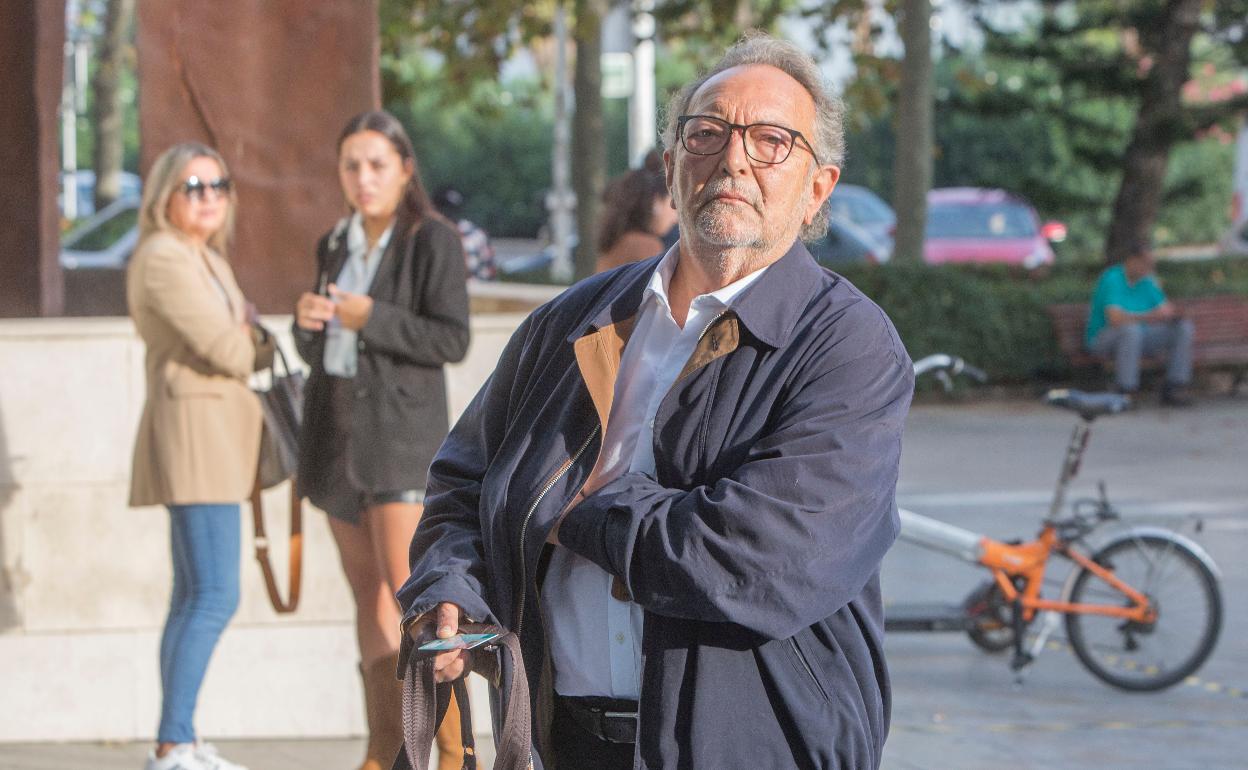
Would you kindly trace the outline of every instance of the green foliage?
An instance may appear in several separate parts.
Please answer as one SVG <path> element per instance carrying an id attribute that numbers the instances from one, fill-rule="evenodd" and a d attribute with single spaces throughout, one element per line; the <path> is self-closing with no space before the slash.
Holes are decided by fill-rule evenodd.
<path id="1" fill-rule="evenodd" d="M 431 192 L 443 185 L 453 185 L 465 195 L 464 214 L 496 236 L 534 236 L 546 218 L 542 195 L 551 183 L 551 155 L 552 109 L 548 96 L 533 82 L 515 82 L 501 85 L 488 81 L 480 82 L 456 103 L 446 98 L 437 69 L 430 67 L 410 73 L 412 100 L 386 105 L 408 128 L 425 183 Z"/>
<path id="2" fill-rule="evenodd" d="M 1059 376 L 1065 372 L 1065 364 L 1058 352 L 1045 307 L 1056 302 L 1087 302 L 1102 267 L 1090 264 L 1060 265 L 1045 276 L 1024 276 L 1002 267 L 974 268 L 896 264 L 883 267 L 847 266 L 839 271 L 886 311 L 913 359 L 936 352 L 959 355 L 987 371 L 994 382 L 1024 382 L 1038 376 Z M 1204 261 L 1159 263 L 1158 273 L 1171 299 L 1230 293 L 1248 298 L 1248 259 L 1230 257 Z"/>

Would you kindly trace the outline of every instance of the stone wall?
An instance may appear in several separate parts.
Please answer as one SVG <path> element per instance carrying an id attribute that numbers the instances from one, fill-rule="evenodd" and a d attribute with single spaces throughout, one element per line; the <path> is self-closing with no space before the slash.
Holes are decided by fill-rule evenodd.
<path id="1" fill-rule="evenodd" d="M 143 397 L 143 348 L 128 319 L 40 319 L 0 321 L 0 360 L 6 364 L 0 383 L 0 683 L 0 741 L 151 739 L 160 707 L 157 650 L 170 588 L 167 515 L 162 508 L 129 509 L 126 504 L 131 448 Z M 301 606 L 295 615 L 278 617 L 270 608 L 252 548 L 248 507 L 244 506 L 242 605 L 213 658 L 197 714 L 197 726 L 207 738 L 354 735 L 363 731 L 351 602 L 323 514 L 305 510 L 304 590 Z M 456 417 L 488 375 L 523 313 L 474 316 L 472 346 L 465 362 L 448 368 L 450 409 Z M 284 575 L 285 489 L 270 492 L 268 530 L 275 544 L 274 563 Z M 272 329 L 288 329 L 289 317 L 272 317 L 267 322 Z M 473 722 L 488 731 L 488 718 L 482 713 Z M 485 708 L 486 698 L 476 697 L 475 709 Z"/>

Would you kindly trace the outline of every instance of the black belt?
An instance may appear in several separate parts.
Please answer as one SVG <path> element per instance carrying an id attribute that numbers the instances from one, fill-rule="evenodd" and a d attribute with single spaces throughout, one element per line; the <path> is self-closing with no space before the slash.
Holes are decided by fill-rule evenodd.
<path id="1" fill-rule="evenodd" d="M 578 726 L 599 739 L 613 743 L 630 744 L 636 742 L 638 718 L 637 701 L 623 701 L 603 698 L 581 697 L 569 697 L 556 695 L 556 699 Z"/>

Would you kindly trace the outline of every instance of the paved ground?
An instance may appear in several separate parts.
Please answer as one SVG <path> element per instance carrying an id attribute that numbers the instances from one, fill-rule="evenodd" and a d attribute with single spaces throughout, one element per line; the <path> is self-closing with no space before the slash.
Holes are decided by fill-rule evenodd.
<path id="1" fill-rule="evenodd" d="M 1248 551 L 1248 399 L 1211 398 L 1192 410 L 1162 411 L 1152 407 L 1097 423 L 1076 494 L 1090 494 L 1100 478 L 1124 512 L 1136 519 L 1181 528 L 1207 548 L 1224 572 L 1225 623 L 1218 649 L 1194 681 L 1161 693 L 1134 695 L 1101 685 L 1061 648 L 1044 652 L 1019 686 L 1002 658 L 981 654 L 961 635 L 891 634 L 887 645 L 894 686 L 893 726 L 883 763 L 889 770 L 1000 768 L 1157 768 L 1168 770 L 1243 767 L 1248 747 L 1248 564 L 1241 556 Z M 1000 538 L 1031 536 L 1043 512 L 1072 421 L 1066 414 L 1027 402 L 917 406 L 909 420 L 900 491 L 903 506 Z M 887 558 L 884 579 L 886 597 L 892 602 L 957 601 L 982 577 L 976 569 L 902 543 Z M 259 770 L 352 768 L 363 748 L 360 740 L 221 742 L 222 753 Z M 140 769 L 145 745 L 0 745 L 0 770 Z M 1196 534 L 1191 513 L 1200 513 L 1204 529 Z"/>

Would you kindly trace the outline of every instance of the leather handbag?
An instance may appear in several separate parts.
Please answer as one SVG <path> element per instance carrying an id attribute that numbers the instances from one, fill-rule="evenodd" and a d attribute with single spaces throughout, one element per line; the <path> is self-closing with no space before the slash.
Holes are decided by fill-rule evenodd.
<path id="1" fill-rule="evenodd" d="M 274 359 L 268 370 L 269 388 L 255 391 L 260 399 L 264 418 L 258 472 L 258 481 L 261 489 L 269 489 L 291 478 L 296 472 L 298 460 L 298 438 L 302 420 L 305 380 L 303 372 L 299 370 L 292 371 L 280 345 L 275 345 Z"/>
<path id="2" fill-rule="evenodd" d="M 275 344 L 274 362 L 269 368 L 269 388 L 256 391 L 261 403 L 264 418 L 258 467 L 251 497 L 256 558 L 261 568 L 270 602 L 278 614 L 294 613 L 299 603 L 301 584 L 302 543 L 302 499 L 295 479 L 298 457 L 298 436 L 302 419 L 305 377 L 302 371 L 292 370 L 280 346 Z M 290 479 L 290 531 L 287 599 L 283 600 L 269 556 L 269 541 L 266 533 L 261 492 Z M 263 334 L 272 335 L 260 327 Z"/>
<path id="3" fill-rule="evenodd" d="M 464 750 L 462 770 L 478 770 L 471 721 L 471 709 L 465 675 L 451 683 L 435 684 L 432 657 L 420 657 L 412 650 L 409 654 L 403 679 L 402 718 L 404 744 L 391 770 L 407 770 L 428 768 L 433 738 L 448 709 L 451 692 L 455 696 L 461 714 L 461 739 Z M 507 686 L 500 701 L 502 715 L 501 730 L 497 735 L 494 770 L 532 770 L 531 722 L 528 686 L 518 637 L 495 626 L 468 624 L 460 627 L 462 634 L 486 631 L 503 632 L 490 645 L 473 651 L 472 670 L 485 678 L 490 685 L 501 692 L 505 682 Z"/>

